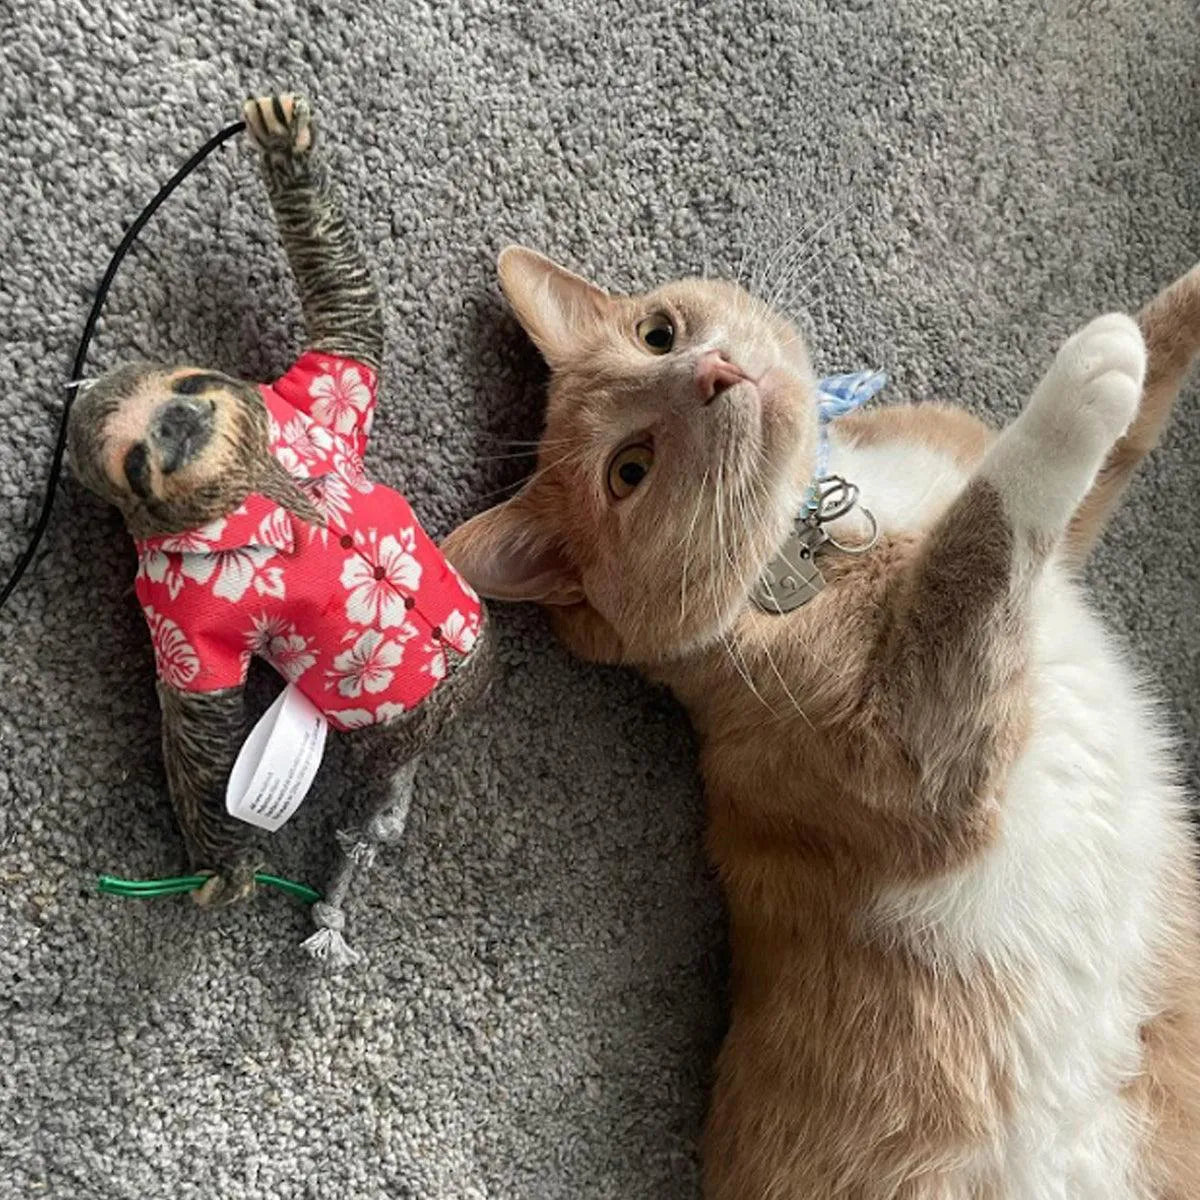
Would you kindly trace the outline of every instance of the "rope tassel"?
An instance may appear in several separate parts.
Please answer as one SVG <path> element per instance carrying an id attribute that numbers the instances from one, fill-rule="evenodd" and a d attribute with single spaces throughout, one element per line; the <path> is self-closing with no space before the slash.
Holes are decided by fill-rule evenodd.
<path id="1" fill-rule="evenodd" d="M 363 829 L 337 830 L 336 837 L 341 853 L 339 865 L 323 900 L 312 905 L 313 920 L 318 929 L 301 944 L 310 956 L 331 971 L 339 971 L 362 960 L 362 955 L 350 947 L 343 936 L 345 924 L 344 902 L 356 875 L 369 871 L 381 846 L 400 842 L 405 828 L 419 759 L 414 756 L 391 775 L 383 796 Z"/>
<path id="2" fill-rule="evenodd" d="M 356 964 L 362 959 L 361 953 L 353 949 L 344 938 L 345 915 L 341 908 L 323 901 L 313 905 L 312 910 L 314 922 L 319 928 L 303 942 L 302 946 L 313 959 L 332 971 L 340 971 Z"/>

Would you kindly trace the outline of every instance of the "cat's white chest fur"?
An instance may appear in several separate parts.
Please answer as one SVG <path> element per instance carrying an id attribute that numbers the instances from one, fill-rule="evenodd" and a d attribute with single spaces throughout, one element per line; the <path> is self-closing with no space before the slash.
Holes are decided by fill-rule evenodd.
<path id="1" fill-rule="evenodd" d="M 1181 804 L 1159 720 L 1110 637 L 1060 571 L 1052 565 L 1038 584 L 1033 610 L 1032 733 L 999 798 L 999 838 L 981 858 L 936 880 L 884 890 L 864 918 L 867 934 L 903 944 L 941 969 L 969 972 L 984 963 L 1009 981 L 1017 1015 L 1006 1051 L 1017 1092 L 1010 1122 L 996 1144 L 982 1149 L 975 1167 L 981 1177 L 1001 1182 L 1004 1200 L 1098 1197 L 1139 1200 L 1148 1194 L 1136 1178 L 1137 1133 L 1119 1090 L 1140 1066 L 1139 1026 L 1146 1017 L 1146 965 L 1162 921 L 1163 904 L 1155 885 L 1172 843 L 1172 823 Z M 848 448 L 834 438 L 830 468 L 857 484 L 884 533 L 927 529 L 965 484 L 967 474 L 948 457 L 911 442 Z"/>
<path id="2" fill-rule="evenodd" d="M 924 530 L 944 512 L 966 483 L 968 475 L 952 458 L 922 443 L 909 441 L 891 441 L 865 445 L 850 445 L 839 438 L 835 429 L 830 436 L 830 471 L 861 488 L 861 505 L 872 511 L 882 535 Z M 856 529 L 861 533 L 861 521 L 854 513 L 833 526 L 837 538 L 853 544 Z"/>

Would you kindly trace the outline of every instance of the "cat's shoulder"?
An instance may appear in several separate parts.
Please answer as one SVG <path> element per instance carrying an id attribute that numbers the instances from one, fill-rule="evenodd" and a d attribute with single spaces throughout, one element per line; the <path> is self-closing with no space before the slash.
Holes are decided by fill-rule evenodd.
<path id="1" fill-rule="evenodd" d="M 934 401 L 883 406 L 846 415 L 837 422 L 838 437 L 856 448 L 883 447 L 892 444 L 918 446 L 945 456 L 964 468 L 970 469 L 981 459 L 997 432 L 984 421 L 964 409 Z"/>
<path id="2" fill-rule="evenodd" d="M 983 421 L 962 409 L 934 402 L 899 404 L 850 414 L 834 422 L 830 429 L 830 470 L 858 487 L 863 505 L 873 514 L 881 536 L 923 533 L 940 517 L 959 494 L 996 435 Z M 853 529 L 846 533 L 853 540 Z"/>

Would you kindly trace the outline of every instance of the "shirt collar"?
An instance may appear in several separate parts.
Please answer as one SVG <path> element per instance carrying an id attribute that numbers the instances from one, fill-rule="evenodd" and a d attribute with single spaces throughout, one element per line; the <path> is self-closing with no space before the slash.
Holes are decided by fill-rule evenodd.
<path id="1" fill-rule="evenodd" d="M 295 549 L 296 537 L 293 516 L 275 501 L 259 493 L 251 493 L 233 512 L 191 530 L 138 540 L 136 544 L 140 554 L 154 551 L 184 554 L 208 554 L 256 548 L 268 548 L 289 553 Z"/>

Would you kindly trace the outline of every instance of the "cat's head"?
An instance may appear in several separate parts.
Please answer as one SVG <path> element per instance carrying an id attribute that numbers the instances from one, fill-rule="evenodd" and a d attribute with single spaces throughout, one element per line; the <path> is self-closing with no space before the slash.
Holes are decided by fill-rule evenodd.
<path id="1" fill-rule="evenodd" d="M 510 246 L 499 257 L 500 282 L 515 312 L 551 368 L 547 415 L 535 474 L 515 497 L 467 522 L 448 538 L 444 551 L 481 594 L 494 599 L 535 601 L 551 608 L 559 635 L 583 657 L 648 664 L 685 653 L 719 638 L 735 620 L 759 571 L 782 542 L 815 467 L 817 436 L 815 381 L 802 338 L 791 324 L 733 283 L 689 278 L 638 296 L 612 295 L 532 251 Z"/>

